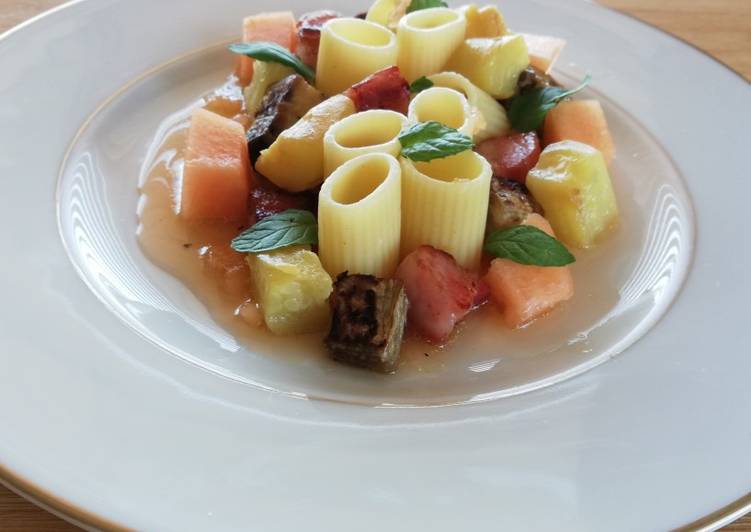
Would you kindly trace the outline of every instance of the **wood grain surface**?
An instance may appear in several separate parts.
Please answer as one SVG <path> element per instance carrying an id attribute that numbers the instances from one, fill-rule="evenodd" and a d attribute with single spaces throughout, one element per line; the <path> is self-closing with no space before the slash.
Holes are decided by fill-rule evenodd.
<path id="1" fill-rule="evenodd" d="M 674 34 L 714 56 L 741 74 L 747 79 L 751 79 L 751 0 L 599 0 L 603 4 L 618 9 Z M 26 501 L 0 485 L 0 531 L 25 531 L 70 532 L 78 529 Z M 63 0 L 0 0 L 0 33 L 46 10 L 61 4 Z M 728 532 L 751 532 L 751 515 L 724 529 Z"/>

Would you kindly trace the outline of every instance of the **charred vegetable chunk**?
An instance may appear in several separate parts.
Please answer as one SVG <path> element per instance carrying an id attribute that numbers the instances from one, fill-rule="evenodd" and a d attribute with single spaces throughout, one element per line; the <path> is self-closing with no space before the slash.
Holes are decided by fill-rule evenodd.
<path id="1" fill-rule="evenodd" d="M 529 66 L 520 75 L 517 87 L 517 94 L 532 89 L 536 89 L 550 87 L 560 87 L 560 85 L 549 75 L 539 70 L 533 66 Z"/>
<path id="2" fill-rule="evenodd" d="M 344 273 L 339 276 L 329 299 L 332 313 L 332 326 L 329 334 L 325 341 L 333 359 L 343 363 L 384 373 L 390 373 L 396 370 L 400 355 L 402 340 L 407 318 L 408 302 L 404 286 L 400 281 L 379 279 L 366 275 L 351 275 Z"/>
<path id="3" fill-rule="evenodd" d="M 325 23 L 341 16 L 338 12 L 327 10 L 322 10 L 309 13 L 302 15 L 297 23 L 297 35 L 298 39 L 297 50 L 297 54 L 304 63 L 314 69 L 316 68 L 322 28 Z"/>
<path id="4" fill-rule="evenodd" d="M 407 115 L 410 98 L 410 89 L 409 84 L 397 66 L 392 66 L 375 73 L 369 77 L 348 89 L 344 94 L 351 98 L 355 105 L 358 113 L 373 109 L 382 109 L 391 110 Z"/>
<path id="5" fill-rule="evenodd" d="M 524 185 L 516 181 L 497 178 L 492 178 L 488 217 L 488 231 L 492 231 L 523 224 L 529 215 L 533 213 L 541 214 L 541 209 Z"/>
<path id="6" fill-rule="evenodd" d="M 251 160 L 255 160 L 261 151 L 270 146 L 283 131 L 291 127 L 313 107 L 323 101 L 323 95 L 304 80 L 301 76 L 291 75 L 274 84 L 268 91 L 264 97 L 254 122 L 247 134 L 247 139 Z"/>

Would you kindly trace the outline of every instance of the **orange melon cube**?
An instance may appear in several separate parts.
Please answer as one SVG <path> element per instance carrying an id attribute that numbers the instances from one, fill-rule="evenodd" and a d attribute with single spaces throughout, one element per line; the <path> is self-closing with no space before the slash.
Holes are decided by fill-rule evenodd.
<path id="1" fill-rule="evenodd" d="M 493 260 L 485 280 L 490 288 L 492 299 L 502 311 L 505 323 L 512 328 L 519 328 L 548 313 L 559 304 L 572 298 L 574 294 L 573 280 L 569 267 L 541 267 L 518 264 L 510 260 L 497 258 Z M 553 236 L 553 231 L 546 219 L 537 214 L 530 214 L 524 225 L 532 225 Z"/>
<path id="2" fill-rule="evenodd" d="M 543 139 L 545 145 L 551 144 L 566 140 L 577 141 L 595 148 L 602 153 L 609 167 L 615 156 L 615 147 L 601 103 L 596 100 L 569 100 L 561 103 L 548 113 L 544 124 Z"/>
<path id="3" fill-rule="evenodd" d="M 247 206 L 250 190 L 250 179 L 252 175 L 244 127 L 235 121 L 203 109 L 196 109 L 193 113 L 188 137 L 180 206 L 180 215 L 190 221 L 215 220 L 226 220 L 245 224 L 248 218 Z"/>
<path id="4" fill-rule="evenodd" d="M 297 23 L 293 13 L 289 11 L 261 13 L 257 15 L 246 17 L 243 22 L 243 42 L 272 42 L 284 47 L 293 52 L 295 51 L 297 42 Z M 252 80 L 254 59 L 241 55 L 238 62 L 237 73 L 241 86 L 247 86 Z"/>
<path id="5" fill-rule="evenodd" d="M 554 37 L 529 34 L 522 34 L 528 49 L 530 62 L 531 66 L 547 74 L 549 74 L 566 45 L 566 40 Z"/>

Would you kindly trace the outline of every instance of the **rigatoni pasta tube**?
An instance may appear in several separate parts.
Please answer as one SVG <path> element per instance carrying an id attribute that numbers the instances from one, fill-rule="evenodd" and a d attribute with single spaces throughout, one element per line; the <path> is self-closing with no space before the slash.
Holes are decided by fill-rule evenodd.
<path id="1" fill-rule="evenodd" d="M 324 267 L 333 278 L 346 271 L 352 274 L 367 274 L 386 278 L 393 274 L 398 264 L 400 249 L 401 221 L 401 169 L 397 160 L 390 155 L 379 153 L 362 155 L 349 161 L 337 169 L 325 182 L 320 191 L 318 211 L 319 237 L 319 254 Z"/>
<path id="2" fill-rule="evenodd" d="M 338 18 L 327 22 L 322 28 L 316 74 L 317 86 L 325 95 L 330 96 L 341 92 L 379 70 L 396 64 L 397 54 L 397 42 L 393 33 L 383 26 L 363 20 L 351 18 Z"/>
<path id="3" fill-rule="evenodd" d="M 486 223 L 492 172 L 490 165 L 484 158 L 472 151 L 466 151 L 457 155 L 428 162 L 414 162 L 405 158 L 401 159 L 402 177 L 402 257 L 407 255 L 422 245 L 430 245 L 451 254 L 459 264 L 466 268 L 477 270 L 480 266 Z"/>
<path id="4" fill-rule="evenodd" d="M 423 122 L 436 121 L 472 137 L 474 132 L 474 117 L 470 106 L 464 95 L 452 89 L 440 87 L 433 87 L 418 94 L 410 103 L 408 115 L 410 123 L 414 124 Z"/>
<path id="5" fill-rule="evenodd" d="M 466 28 L 466 20 L 463 14 L 449 8 L 433 8 L 416 11 L 407 15 L 400 20 L 397 30 L 398 48 L 398 59 L 397 64 L 405 77 L 410 83 L 421 77 L 440 72 L 464 39 Z"/>
<path id="6" fill-rule="evenodd" d="M 344 163 L 356 157 L 369 153 L 386 153 L 398 158 L 401 149 L 401 145 L 398 139 L 400 132 L 407 123 L 407 118 L 402 114 L 388 110 L 369 110 L 346 118 L 331 126 L 324 137 L 324 157 L 325 175 L 328 176 Z"/>
<path id="7" fill-rule="evenodd" d="M 473 139 L 477 144 L 490 138 L 507 135 L 512 130 L 505 110 L 500 103 L 465 77 L 455 72 L 443 72 L 429 76 L 430 81 L 434 83 L 435 87 L 444 87 L 456 90 L 466 97 L 472 110 L 474 130 Z"/>

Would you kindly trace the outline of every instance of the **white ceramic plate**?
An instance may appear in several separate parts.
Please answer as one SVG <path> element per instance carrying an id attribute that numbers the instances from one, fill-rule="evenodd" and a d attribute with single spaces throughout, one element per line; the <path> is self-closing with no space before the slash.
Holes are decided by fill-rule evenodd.
<path id="1" fill-rule="evenodd" d="M 548 0 L 507 0 L 503 11 L 516 29 L 562 36 L 570 43 L 557 75 L 568 82 L 590 71 L 596 80 L 589 93 L 604 100 L 620 153 L 614 175 L 624 213 L 624 228 L 602 252 L 582 257 L 575 274 L 584 293 L 564 317 L 553 318 L 537 336 L 506 336 L 503 344 L 470 338 L 443 355 L 442 370 L 381 378 L 298 356 L 272 356 L 272 346 L 243 344 L 216 324 L 189 291 L 145 260 L 134 237 L 137 176 L 159 123 L 220 82 L 232 63 L 218 44 L 233 39 L 241 16 L 282 6 L 277 2 L 208 1 L 77 1 L 1 38 L 0 165 L 7 189 L 0 199 L 0 241 L 4 249 L 0 407 L 0 471 L 5 482 L 71 518 L 90 525 L 173 530 L 203 529 L 328 530 L 666 529 L 688 524 L 730 505 L 702 523 L 717 524 L 743 510 L 751 484 L 751 386 L 751 338 L 744 314 L 751 292 L 744 195 L 751 194 L 745 162 L 751 104 L 750 86 L 727 69 L 673 38 L 591 3 Z M 290 0 L 284 7 L 300 12 L 320 8 L 358 9 L 343 1 Z"/>

